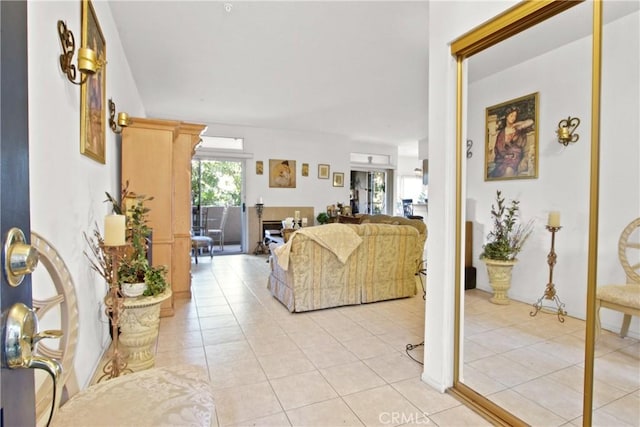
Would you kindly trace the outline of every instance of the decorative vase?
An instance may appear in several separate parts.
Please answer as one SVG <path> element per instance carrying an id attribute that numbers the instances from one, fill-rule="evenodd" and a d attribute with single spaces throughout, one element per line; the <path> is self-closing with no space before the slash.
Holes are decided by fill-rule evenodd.
<path id="1" fill-rule="evenodd" d="M 510 303 L 508 296 L 508 291 L 511 285 L 511 279 L 513 266 L 517 263 L 517 260 L 505 261 L 499 260 L 495 260 L 484 258 L 483 261 L 486 265 L 490 284 L 493 290 L 493 295 L 489 301 L 495 304 L 505 305 Z"/>
<path id="2" fill-rule="evenodd" d="M 167 299 L 172 295 L 171 289 L 166 289 L 163 293 L 155 296 L 149 296 L 138 298 L 125 298 L 124 303 L 124 309 L 121 316 L 120 323 L 120 343 L 125 354 L 128 354 L 127 367 L 131 369 L 135 372 L 153 367 L 155 363 L 154 351 L 153 351 L 159 331 L 161 303 Z"/>
<path id="3" fill-rule="evenodd" d="M 143 294 L 147 287 L 145 282 L 141 282 L 137 283 L 121 283 L 121 290 L 124 296 L 129 297 L 137 297 Z"/>

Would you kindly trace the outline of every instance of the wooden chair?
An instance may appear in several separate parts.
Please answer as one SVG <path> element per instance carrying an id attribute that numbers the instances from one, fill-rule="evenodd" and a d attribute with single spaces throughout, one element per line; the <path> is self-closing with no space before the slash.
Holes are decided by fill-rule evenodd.
<path id="1" fill-rule="evenodd" d="M 637 218 L 625 227 L 621 234 L 618 246 L 618 253 L 619 259 L 626 276 L 626 284 L 614 284 L 598 286 L 596 294 L 596 313 L 597 317 L 596 336 L 599 336 L 601 328 L 600 317 L 600 308 L 604 307 L 624 313 L 624 316 L 620 334 L 623 338 L 627 335 L 631 320 L 631 316 L 640 316 L 640 264 L 638 256 L 640 249 L 640 218 Z M 635 232 L 635 236 L 631 239 L 630 238 Z"/>
<path id="2" fill-rule="evenodd" d="M 208 229 L 207 235 L 215 241 L 216 237 L 218 239 L 218 243 L 221 251 L 225 250 L 224 249 L 224 231 L 228 215 L 228 207 L 224 206 L 219 228 Z"/>
<path id="3" fill-rule="evenodd" d="M 189 425 L 204 426 L 217 425 L 213 396 L 207 373 L 202 366 L 183 365 L 167 368 L 153 368 L 101 382 L 79 391 L 73 367 L 73 361 L 78 341 L 78 310 L 74 284 L 68 268 L 54 247 L 37 233 L 31 232 L 31 244 L 38 250 L 40 262 L 49 273 L 55 288 L 55 295 L 44 300 L 32 302 L 38 317 L 49 323 L 56 321 L 56 326 L 65 333 L 56 347 L 44 341 L 39 341 L 34 354 L 58 359 L 63 369 L 57 389 L 62 405 L 55 409 L 51 425 L 64 426 L 91 426 L 98 425 L 121 426 L 127 425 L 146 426 L 171 425 Z M 48 379 L 36 387 L 36 417 L 38 426 L 46 425 L 52 409 L 53 383 Z"/>

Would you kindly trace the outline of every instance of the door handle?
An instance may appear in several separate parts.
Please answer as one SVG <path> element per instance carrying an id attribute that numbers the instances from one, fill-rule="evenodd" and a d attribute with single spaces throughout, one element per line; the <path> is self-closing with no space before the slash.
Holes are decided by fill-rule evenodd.
<path id="1" fill-rule="evenodd" d="M 57 404 L 59 394 L 57 390 L 60 377 L 62 373 L 62 367 L 56 359 L 33 355 L 34 348 L 38 341 L 47 338 L 60 338 L 64 333 L 59 330 L 46 330 L 38 333 L 38 319 L 35 311 L 22 303 L 16 303 L 8 311 L 5 322 L 4 351 L 5 356 L 2 361 L 4 367 L 11 369 L 42 369 L 50 375 L 53 381 L 53 395 L 51 412 L 47 425 L 50 423 Z"/>
<path id="2" fill-rule="evenodd" d="M 4 247 L 4 274 L 9 284 L 14 287 L 19 286 L 22 282 L 25 275 L 33 272 L 37 266 L 38 262 L 38 253 L 36 249 L 30 245 L 26 243 L 25 236 L 21 229 L 13 227 L 8 232 Z"/>

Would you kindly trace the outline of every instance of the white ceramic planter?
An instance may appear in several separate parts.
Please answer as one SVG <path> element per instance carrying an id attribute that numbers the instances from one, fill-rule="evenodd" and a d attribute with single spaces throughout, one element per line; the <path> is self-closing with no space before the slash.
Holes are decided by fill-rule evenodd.
<path id="1" fill-rule="evenodd" d="M 121 291 L 125 297 L 137 297 L 143 294 L 147 287 L 145 282 L 138 283 L 121 283 Z"/>
<path id="2" fill-rule="evenodd" d="M 509 261 L 494 260 L 485 258 L 481 260 L 486 264 L 489 281 L 494 293 L 490 300 L 491 303 L 505 305 L 510 303 L 508 296 L 508 291 L 511 286 L 511 279 L 513 266 L 517 263 L 517 260 Z"/>

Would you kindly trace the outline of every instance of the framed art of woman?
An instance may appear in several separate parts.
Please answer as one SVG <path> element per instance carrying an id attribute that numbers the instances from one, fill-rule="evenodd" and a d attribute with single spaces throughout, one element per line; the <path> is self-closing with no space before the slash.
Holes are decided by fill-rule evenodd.
<path id="1" fill-rule="evenodd" d="M 487 108 L 486 113 L 487 133 L 485 165 L 485 181 L 524 178 L 538 178 L 538 166 L 537 115 L 538 93 L 529 95 Z"/>

